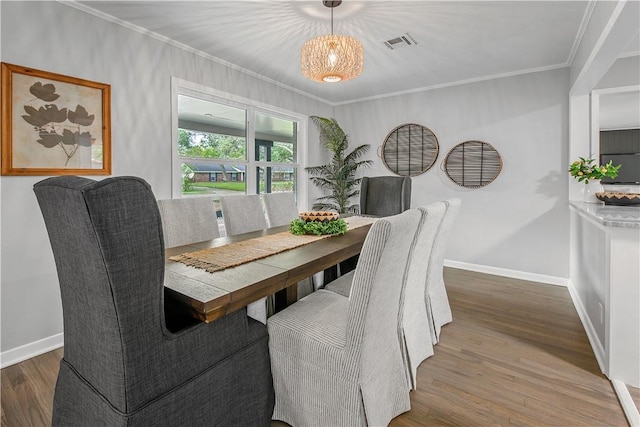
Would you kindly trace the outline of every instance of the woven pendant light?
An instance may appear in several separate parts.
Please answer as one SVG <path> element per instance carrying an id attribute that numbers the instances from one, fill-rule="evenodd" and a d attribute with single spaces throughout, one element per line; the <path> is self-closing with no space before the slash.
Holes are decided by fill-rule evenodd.
<path id="1" fill-rule="evenodd" d="M 358 40 L 352 37 L 333 34 L 333 8 L 341 4 L 341 1 L 322 1 L 325 6 L 331 8 L 331 34 L 317 37 L 306 42 L 302 48 L 301 61 L 302 73 L 311 80 L 322 82 L 336 82 L 349 80 L 359 76 L 362 72 L 364 55 L 362 45 Z"/>

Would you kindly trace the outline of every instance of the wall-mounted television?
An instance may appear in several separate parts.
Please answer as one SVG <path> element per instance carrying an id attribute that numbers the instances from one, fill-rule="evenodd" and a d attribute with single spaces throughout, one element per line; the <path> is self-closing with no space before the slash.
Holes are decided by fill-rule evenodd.
<path id="1" fill-rule="evenodd" d="M 640 153 L 633 153 L 631 154 L 601 154 L 600 159 L 600 164 L 605 165 L 611 160 L 614 166 L 621 165 L 617 178 L 604 177 L 601 181 L 604 184 L 640 184 Z"/>

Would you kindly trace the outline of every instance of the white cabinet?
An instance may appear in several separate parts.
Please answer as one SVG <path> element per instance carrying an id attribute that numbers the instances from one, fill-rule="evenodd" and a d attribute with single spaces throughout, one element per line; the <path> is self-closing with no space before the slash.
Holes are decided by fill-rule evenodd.
<path id="1" fill-rule="evenodd" d="M 576 305 L 603 372 L 612 380 L 618 380 L 635 387 L 640 387 L 640 207 L 605 206 L 571 202 L 571 262 L 570 271 L 571 291 L 578 300 Z"/>

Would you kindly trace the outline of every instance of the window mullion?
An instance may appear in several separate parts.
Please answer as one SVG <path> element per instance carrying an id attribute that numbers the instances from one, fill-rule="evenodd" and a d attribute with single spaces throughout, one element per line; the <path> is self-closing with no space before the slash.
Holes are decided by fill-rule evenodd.
<path id="1" fill-rule="evenodd" d="M 247 114 L 246 115 L 247 120 L 246 125 L 246 145 L 247 161 L 246 174 L 247 194 L 257 194 L 257 176 L 255 156 L 255 108 L 248 106 L 246 110 Z"/>

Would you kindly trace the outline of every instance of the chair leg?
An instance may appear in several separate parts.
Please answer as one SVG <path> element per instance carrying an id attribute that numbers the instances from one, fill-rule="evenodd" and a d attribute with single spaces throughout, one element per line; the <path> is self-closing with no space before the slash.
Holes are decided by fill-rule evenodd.
<path id="1" fill-rule="evenodd" d="M 324 288 L 325 283 L 324 282 L 324 272 L 322 271 L 311 276 L 310 280 L 311 280 L 314 291 Z"/>

